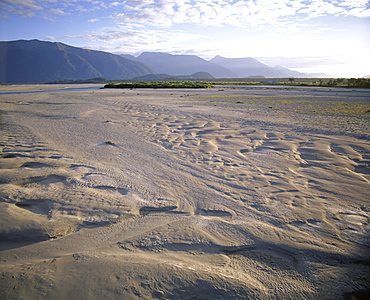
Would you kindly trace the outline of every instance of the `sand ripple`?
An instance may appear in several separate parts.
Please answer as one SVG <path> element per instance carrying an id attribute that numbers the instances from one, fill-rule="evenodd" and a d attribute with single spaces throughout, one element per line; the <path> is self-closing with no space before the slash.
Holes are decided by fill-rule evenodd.
<path id="1" fill-rule="evenodd" d="M 345 295 L 366 294 L 369 285 L 370 171 L 369 117 L 358 109 L 366 106 L 368 93 L 344 90 L 226 89 L 221 90 L 155 90 L 106 90 L 14 95 L 2 95 L 1 110 L 0 206 L 1 270 L 0 294 L 2 298 L 57 299 L 75 298 L 92 299 L 340 299 Z"/>

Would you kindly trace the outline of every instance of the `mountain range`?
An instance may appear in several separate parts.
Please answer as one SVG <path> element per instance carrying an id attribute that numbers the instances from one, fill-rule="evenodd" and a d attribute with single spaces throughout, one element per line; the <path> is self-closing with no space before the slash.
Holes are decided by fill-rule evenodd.
<path id="1" fill-rule="evenodd" d="M 189 74 L 201 71 L 210 73 L 213 76 L 217 78 L 232 78 L 255 77 L 277 78 L 282 77 L 309 77 L 308 75 L 279 66 L 273 67 L 268 66 L 253 58 L 225 58 L 217 55 L 212 59 L 208 61 L 194 55 L 172 55 L 167 53 L 155 52 L 145 52 L 136 58 L 130 55 L 124 55 L 124 57 L 141 62 L 149 66 L 157 72 L 177 76 L 184 74 Z"/>
<path id="2" fill-rule="evenodd" d="M 285 77 L 309 77 L 308 75 L 287 69 L 283 67 L 270 67 L 253 58 L 227 58 L 216 56 L 208 61 L 195 55 L 175 55 L 159 52 L 145 52 L 137 57 L 130 55 L 119 55 L 106 52 L 78 48 L 61 43 L 35 40 L 18 40 L 16 41 L 0 42 L 0 82 L 7 83 L 42 83 L 54 81 L 84 79 L 100 77 L 104 77 L 110 80 L 129 79 L 146 79 L 181 78 L 187 79 L 222 78 L 237 78 L 259 76 L 272 78 Z"/>
<path id="3" fill-rule="evenodd" d="M 177 75 L 192 74 L 200 71 L 209 73 L 213 76 L 217 78 L 230 78 L 237 77 L 237 74 L 231 71 L 225 67 L 219 65 L 205 60 L 195 55 L 174 55 L 166 53 L 156 52 L 145 52 L 137 57 L 137 61 L 141 62 L 149 66 L 155 70 L 159 73 L 164 73 L 172 75 Z"/>
<path id="4" fill-rule="evenodd" d="M 286 77 L 308 77 L 307 75 L 299 72 L 290 70 L 286 68 L 279 66 L 274 67 L 270 67 L 253 58 L 226 58 L 219 56 L 217 56 L 210 60 L 211 63 L 215 63 L 228 69 L 237 74 L 237 78 L 238 77 L 262 76 L 271 78 Z"/>
<path id="5" fill-rule="evenodd" d="M 153 69 L 137 61 L 130 60 L 121 56 L 100 51 L 96 51 L 79 48 L 56 42 L 50 42 L 35 40 L 17 40 L 19 41 L 0 42 L 0 82 L 9 83 L 40 83 L 68 79 L 84 79 L 98 77 L 104 77 L 110 79 L 130 79 L 137 76 L 156 73 Z"/>

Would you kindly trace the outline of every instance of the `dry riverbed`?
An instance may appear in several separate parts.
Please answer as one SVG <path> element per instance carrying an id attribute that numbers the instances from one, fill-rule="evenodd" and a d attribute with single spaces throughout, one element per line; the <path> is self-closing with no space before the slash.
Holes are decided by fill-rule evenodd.
<path id="1" fill-rule="evenodd" d="M 138 89 L 134 90 L 102 89 L 58 92 L 54 90 L 76 87 L 61 85 L 0 86 L 0 93 L 50 90 L 42 93 L 0 94 L 1 129 L 0 142 L 0 298 L 5 299 L 319 299 L 350 299 L 369 294 L 370 278 L 369 241 L 370 195 L 370 91 L 332 88 L 248 87 L 230 86 L 203 90 L 177 89 Z"/>

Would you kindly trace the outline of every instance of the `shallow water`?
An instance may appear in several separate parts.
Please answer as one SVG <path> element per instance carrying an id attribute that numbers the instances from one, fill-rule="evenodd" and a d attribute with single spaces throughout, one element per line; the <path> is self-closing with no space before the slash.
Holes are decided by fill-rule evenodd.
<path id="1" fill-rule="evenodd" d="M 49 90 L 33 91 L 27 91 L 9 92 L 0 92 L 0 95 L 20 94 L 29 94 L 36 93 L 55 92 L 66 92 L 79 91 L 83 91 L 100 89 L 102 87 L 87 87 L 83 88 L 70 88 L 53 90 Z"/>

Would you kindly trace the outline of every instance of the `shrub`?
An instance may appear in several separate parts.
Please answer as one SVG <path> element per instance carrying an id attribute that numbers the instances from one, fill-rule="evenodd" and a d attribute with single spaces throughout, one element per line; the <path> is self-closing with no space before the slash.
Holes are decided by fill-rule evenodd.
<path id="1" fill-rule="evenodd" d="M 123 83 L 117 84 L 113 83 L 105 85 L 104 88 L 131 88 L 129 89 L 138 88 L 210 88 L 214 87 L 210 83 L 206 82 L 194 81 L 159 81 L 155 82 L 145 82 L 127 83 Z"/>

